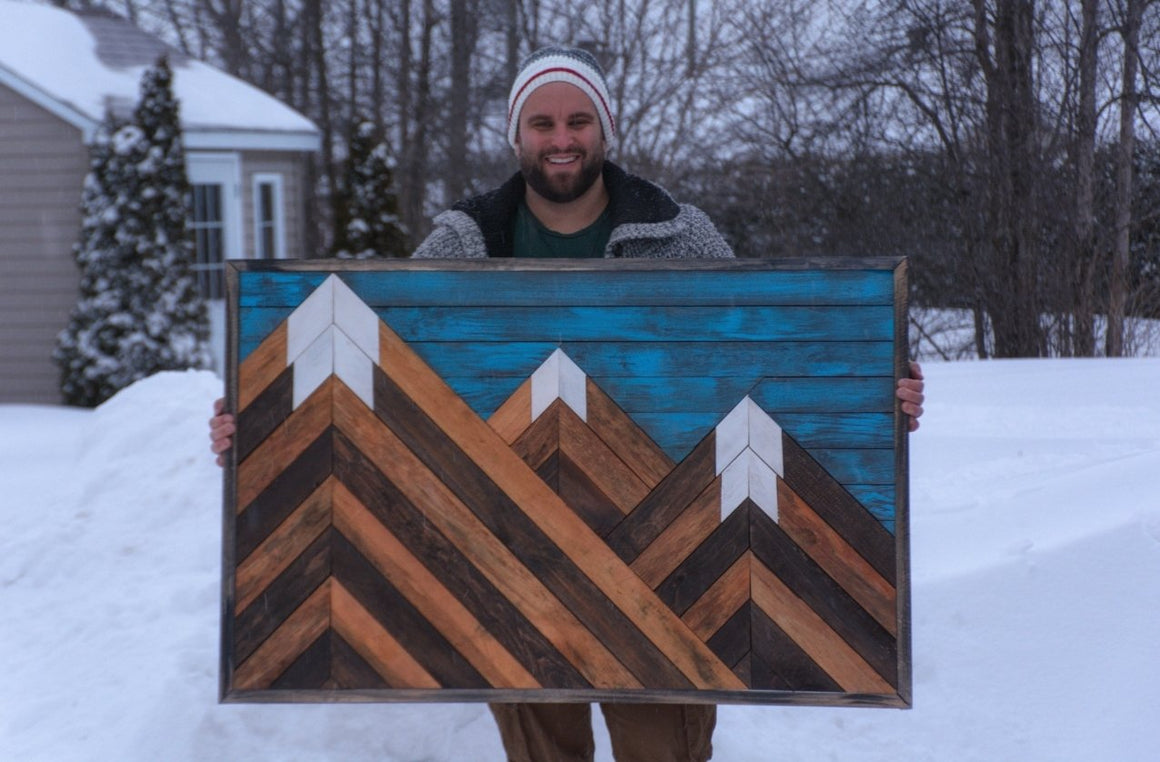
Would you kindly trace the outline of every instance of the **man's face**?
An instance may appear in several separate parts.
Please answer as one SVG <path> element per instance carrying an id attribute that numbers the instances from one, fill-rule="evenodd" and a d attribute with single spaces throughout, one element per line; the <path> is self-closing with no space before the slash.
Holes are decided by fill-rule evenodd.
<path id="1" fill-rule="evenodd" d="M 517 137 L 517 154 L 524 179 L 530 188 L 545 199 L 557 203 L 573 202 L 590 189 L 602 171 L 604 159 L 604 142 L 602 128 L 593 103 L 583 91 L 567 82 L 552 82 L 537 88 L 527 99 L 520 114 Z"/>

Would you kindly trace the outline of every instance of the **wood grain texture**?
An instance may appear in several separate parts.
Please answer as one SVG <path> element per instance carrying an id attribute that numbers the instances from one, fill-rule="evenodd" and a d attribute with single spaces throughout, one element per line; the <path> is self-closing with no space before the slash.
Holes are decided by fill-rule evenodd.
<path id="1" fill-rule="evenodd" d="M 897 411 L 892 392 L 897 360 L 897 273 L 842 260 L 815 274 L 804 262 L 783 271 L 763 263 L 626 263 L 628 272 L 575 262 L 550 273 L 539 263 L 383 263 L 243 265 L 235 288 L 240 362 L 230 386 L 240 428 L 228 485 L 222 691 L 224 700 L 623 700 L 904 705 L 909 701 L 908 578 L 893 535 L 900 504 Z M 295 400 L 285 324 L 293 321 L 307 336 L 326 335 L 332 310 L 296 311 L 316 288 L 331 288 L 371 321 L 360 329 L 362 353 L 379 344 L 367 377 L 310 365 L 322 385 Z M 783 439 L 733 432 L 736 448 L 783 449 L 784 468 L 725 486 L 715 428 L 746 394 Z M 550 377 L 539 370 L 551 358 L 562 374 Z M 703 292 L 687 286 L 690 276 L 705 277 Z"/>

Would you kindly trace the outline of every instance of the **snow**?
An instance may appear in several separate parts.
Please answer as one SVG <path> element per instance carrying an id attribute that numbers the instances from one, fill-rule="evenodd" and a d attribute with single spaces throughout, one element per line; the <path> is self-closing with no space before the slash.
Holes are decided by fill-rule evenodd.
<path id="1" fill-rule="evenodd" d="M 911 437 L 911 524 L 915 706 L 912 710 L 749 706 L 722 706 L 715 741 L 717 762 L 802 761 L 1155 760 L 1160 734 L 1154 689 L 1160 678 L 1160 358 L 1121 360 L 1032 360 L 925 364 L 929 402 L 920 431 Z M 94 411 L 28 406 L 0 406 L 0 612 L 0 759 L 26 762 L 195 760 L 437 762 L 502 760 L 499 742 L 486 707 L 476 704 L 258 705 L 217 703 L 221 512 L 220 476 L 207 447 L 206 420 L 223 384 L 209 371 L 162 373 L 134 384 Z M 598 760 L 611 760 L 604 724 L 597 720 Z"/>
<path id="2" fill-rule="evenodd" d="M 145 66 L 111 67 L 102 62 L 96 53 L 96 41 L 79 17 L 54 7 L 15 0 L 0 0 L 0 76 L 6 69 L 22 81 L 60 103 L 66 104 L 95 123 L 103 120 L 108 102 L 136 104 Z M 179 63 L 173 60 L 175 94 L 181 102 L 183 128 L 188 132 L 223 130 L 267 131 L 317 134 L 317 128 L 308 119 L 256 87 L 192 58 Z"/>

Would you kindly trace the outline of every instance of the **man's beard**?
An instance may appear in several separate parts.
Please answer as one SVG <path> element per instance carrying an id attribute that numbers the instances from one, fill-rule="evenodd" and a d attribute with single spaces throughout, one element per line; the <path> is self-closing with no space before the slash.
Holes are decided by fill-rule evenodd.
<path id="1" fill-rule="evenodd" d="M 580 149 L 581 170 L 575 175 L 558 175 L 553 179 L 549 179 L 542 167 L 543 161 L 549 156 L 559 152 L 544 153 L 537 157 L 531 158 L 521 152 L 520 157 L 521 172 L 528 186 L 546 200 L 556 203 L 567 203 L 577 199 L 590 189 L 602 172 L 604 160 L 603 146 L 598 146 L 592 155 Z"/>

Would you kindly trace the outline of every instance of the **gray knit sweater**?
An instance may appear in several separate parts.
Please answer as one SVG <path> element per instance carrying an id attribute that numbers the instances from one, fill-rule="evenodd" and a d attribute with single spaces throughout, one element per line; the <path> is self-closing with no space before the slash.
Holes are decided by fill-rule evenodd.
<path id="1" fill-rule="evenodd" d="M 733 256 L 732 250 L 703 211 L 691 205 L 676 203 L 669 194 L 657 185 L 627 173 L 616 165 L 605 161 L 604 179 L 609 195 L 613 230 L 604 254 L 606 258 L 626 257 L 641 258 L 727 258 Z M 475 258 L 512 256 L 512 224 L 517 206 L 526 191 L 522 175 L 516 174 L 502 186 L 488 193 L 461 202 L 434 218 L 435 228 L 412 255 L 417 258 Z"/>

